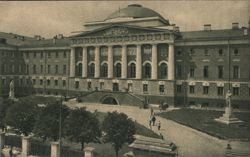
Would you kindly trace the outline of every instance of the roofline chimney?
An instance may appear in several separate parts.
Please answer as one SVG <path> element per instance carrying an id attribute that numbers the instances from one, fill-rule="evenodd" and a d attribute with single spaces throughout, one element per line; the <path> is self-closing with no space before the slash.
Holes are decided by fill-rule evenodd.
<path id="1" fill-rule="evenodd" d="M 204 31 L 211 31 L 211 24 L 204 24 Z"/>
<path id="2" fill-rule="evenodd" d="M 232 24 L 232 29 L 239 29 L 239 23 L 237 22 L 233 23 Z"/>

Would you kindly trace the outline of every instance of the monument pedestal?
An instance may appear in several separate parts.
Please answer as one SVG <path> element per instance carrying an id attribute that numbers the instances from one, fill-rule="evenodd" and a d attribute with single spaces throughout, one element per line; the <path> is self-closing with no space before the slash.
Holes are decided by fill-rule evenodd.
<path id="1" fill-rule="evenodd" d="M 241 123 L 242 121 L 237 118 L 233 115 L 231 107 L 226 107 L 225 110 L 225 112 L 222 117 L 215 119 L 216 121 L 226 124 Z"/>

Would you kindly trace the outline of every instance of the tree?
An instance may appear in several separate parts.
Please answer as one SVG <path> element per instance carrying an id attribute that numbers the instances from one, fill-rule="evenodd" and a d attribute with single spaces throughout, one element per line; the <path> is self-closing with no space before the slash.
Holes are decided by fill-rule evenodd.
<path id="1" fill-rule="evenodd" d="M 71 141 L 80 142 L 81 144 L 81 150 L 85 149 L 84 148 L 84 143 L 97 142 L 99 142 L 99 138 L 101 137 L 101 132 L 99 122 L 96 116 L 92 113 L 88 111 L 87 112 L 85 108 L 78 108 L 71 111 L 67 119 L 66 118 L 65 129 L 65 135 L 68 136 Z"/>
<path id="2" fill-rule="evenodd" d="M 35 123 L 37 107 L 33 104 L 28 101 L 24 102 L 25 101 L 20 101 L 13 103 L 8 109 L 6 115 L 6 124 L 16 129 L 17 133 L 19 134 L 23 134 L 26 136 L 28 136 L 32 131 Z"/>
<path id="3" fill-rule="evenodd" d="M 118 151 L 121 149 L 123 144 L 127 143 L 131 143 L 134 139 L 133 138 L 134 133 L 135 135 L 136 130 L 134 122 L 130 119 L 129 119 L 127 115 L 123 113 L 114 112 L 110 113 L 110 111 L 107 116 L 104 119 L 103 125 L 103 129 L 106 134 L 105 137 L 105 141 L 107 142 L 111 142 L 116 154 L 116 157 L 118 157 Z"/>
<path id="4" fill-rule="evenodd" d="M 60 123 L 59 125 L 60 115 L 60 108 L 61 110 L 61 119 L 62 125 L 64 125 L 64 121 L 68 115 L 69 113 L 69 109 L 68 107 L 64 105 L 60 105 L 59 103 L 55 103 L 51 104 L 46 105 L 48 106 L 43 107 L 40 109 L 40 113 L 38 114 L 34 129 L 34 134 L 39 137 L 40 137 L 44 140 L 46 140 L 48 138 L 52 139 L 56 142 L 59 138 L 59 129 Z"/>
<path id="5" fill-rule="evenodd" d="M 7 118 L 5 118 L 7 111 L 7 110 L 11 105 L 13 102 L 8 99 L 2 99 L 4 100 L 0 100 L 0 127 L 2 130 L 3 132 L 6 127 L 6 121 L 5 119 Z"/>

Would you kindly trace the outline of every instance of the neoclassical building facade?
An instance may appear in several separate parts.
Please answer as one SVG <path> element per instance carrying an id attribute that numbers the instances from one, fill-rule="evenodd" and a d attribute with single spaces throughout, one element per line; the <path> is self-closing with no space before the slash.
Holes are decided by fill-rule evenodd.
<path id="1" fill-rule="evenodd" d="M 240 28 L 238 23 L 233 23 L 231 29 L 213 30 L 210 24 L 204 25 L 204 30 L 185 32 L 181 32 L 178 27 L 172 24 L 158 13 L 141 5 L 133 4 L 114 12 L 102 21 L 86 22 L 84 31 L 75 33 L 69 37 L 58 35 L 51 39 L 44 39 L 39 36 L 29 37 L 8 33 L 0 33 L 0 54 L 1 58 L 0 79 L 1 95 L 7 95 L 10 80 L 15 80 L 16 95 L 25 95 L 34 94 L 80 96 L 83 102 L 140 105 L 147 97 L 148 103 L 157 104 L 165 102 L 171 105 L 196 105 L 216 107 L 223 107 L 225 94 L 230 89 L 233 94 L 234 108 L 249 108 L 250 104 L 250 43 L 249 26 Z"/>

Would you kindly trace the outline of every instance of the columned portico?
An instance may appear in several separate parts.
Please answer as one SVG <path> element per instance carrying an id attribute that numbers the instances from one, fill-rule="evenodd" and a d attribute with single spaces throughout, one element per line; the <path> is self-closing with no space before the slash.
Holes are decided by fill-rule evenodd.
<path id="1" fill-rule="evenodd" d="M 83 78 L 87 77 L 87 66 L 88 68 L 87 62 L 88 64 L 87 57 L 87 49 L 88 48 L 84 47 L 83 48 L 82 55 L 83 53 L 82 58 L 82 77 L 85 77 Z"/>
<path id="2" fill-rule="evenodd" d="M 122 78 L 127 78 L 127 47 L 128 46 L 124 45 L 122 47 Z"/>
<path id="3" fill-rule="evenodd" d="M 157 69 L 157 44 L 153 44 L 152 47 L 152 68 L 151 79 L 157 79 L 157 74 L 158 76 Z"/>
<path id="4" fill-rule="evenodd" d="M 95 72 L 94 76 L 95 78 L 99 78 L 100 76 L 100 50 L 99 46 L 96 46 L 95 49 Z"/>
<path id="5" fill-rule="evenodd" d="M 108 78 L 113 78 L 113 57 L 112 46 L 108 46 Z"/>
<path id="6" fill-rule="evenodd" d="M 142 64 L 141 49 L 141 45 L 137 45 L 136 52 L 136 79 L 141 79 L 142 73 L 141 66 L 142 68 Z"/>
<path id="7" fill-rule="evenodd" d="M 75 48 L 73 47 L 71 48 L 70 57 L 70 77 L 75 77 Z"/>
<path id="8" fill-rule="evenodd" d="M 175 71 L 174 60 L 174 44 L 170 43 L 172 44 L 169 44 L 169 48 L 168 51 L 169 52 L 168 57 L 168 80 L 174 80 L 175 78 L 175 74 L 174 69 Z"/>

